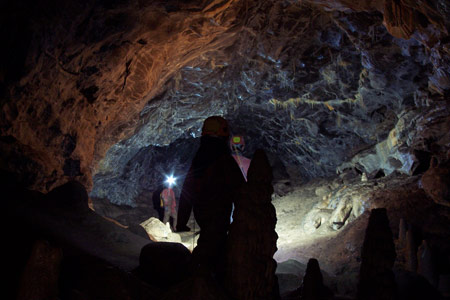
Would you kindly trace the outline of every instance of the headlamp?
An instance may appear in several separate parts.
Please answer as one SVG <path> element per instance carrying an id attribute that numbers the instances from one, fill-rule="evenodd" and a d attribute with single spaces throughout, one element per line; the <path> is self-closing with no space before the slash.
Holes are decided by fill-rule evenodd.
<path id="1" fill-rule="evenodd" d="M 169 186 L 170 188 L 173 184 L 174 186 L 176 182 L 176 178 L 172 175 L 168 175 L 170 176 L 166 176 L 166 181 L 165 181 Z"/>

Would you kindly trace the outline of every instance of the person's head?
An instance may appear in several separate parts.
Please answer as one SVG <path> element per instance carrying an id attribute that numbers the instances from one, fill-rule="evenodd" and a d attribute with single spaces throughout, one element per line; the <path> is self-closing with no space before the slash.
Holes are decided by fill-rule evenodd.
<path id="1" fill-rule="evenodd" d="M 219 116 L 211 116 L 204 121 L 202 129 L 202 136 L 200 142 L 200 146 L 192 162 L 192 167 L 195 172 L 195 177 L 199 177 L 203 175 L 204 170 L 213 163 L 220 157 L 223 155 L 227 155 L 231 152 L 228 146 L 229 133 L 230 134 L 228 123 L 225 119 Z"/>
<path id="2" fill-rule="evenodd" d="M 230 133 L 229 130 L 228 122 L 222 117 L 218 116 L 211 116 L 206 119 L 203 124 L 202 131 L 202 136 L 207 136 L 223 138 L 228 138 Z"/>
<path id="3" fill-rule="evenodd" d="M 245 147 L 245 143 L 244 139 L 242 135 L 232 135 L 230 141 L 230 149 L 233 151 L 243 152 Z"/>

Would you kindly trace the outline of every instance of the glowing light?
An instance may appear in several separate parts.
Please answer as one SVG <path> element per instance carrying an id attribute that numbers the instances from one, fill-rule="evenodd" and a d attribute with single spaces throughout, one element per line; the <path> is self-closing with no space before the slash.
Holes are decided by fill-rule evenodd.
<path id="1" fill-rule="evenodd" d="M 172 175 L 168 176 L 166 176 L 166 183 L 170 186 L 172 186 L 176 184 L 176 177 L 175 177 Z"/>

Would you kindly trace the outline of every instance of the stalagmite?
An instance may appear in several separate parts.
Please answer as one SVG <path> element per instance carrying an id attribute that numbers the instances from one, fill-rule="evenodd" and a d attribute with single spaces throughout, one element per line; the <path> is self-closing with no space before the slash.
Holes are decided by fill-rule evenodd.
<path id="1" fill-rule="evenodd" d="M 368 180 L 366 173 L 364 172 L 361 177 L 361 181 L 363 182 L 367 182 Z"/>
<path id="2" fill-rule="evenodd" d="M 374 300 L 395 299 L 396 287 L 394 276 L 392 269 L 396 256 L 391 229 L 390 230 L 386 209 L 380 208 L 378 209 L 372 209 L 365 235 L 361 256 L 362 261 L 360 271 L 360 276 L 357 293 L 357 299 L 362 300 Z"/>
<path id="3" fill-rule="evenodd" d="M 407 226 L 406 221 L 402 218 L 401 217 L 399 224 L 399 230 L 398 241 L 401 247 L 402 245 L 402 248 L 405 244 L 406 238 Z"/>
<path id="4" fill-rule="evenodd" d="M 425 277 L 435 288 L 438 284 L 438 274 L 436 274 L 435 266 L 434 265 L 432 251 L 428 244 L 426 240 L 424 240 L 418 249 L 417 255 L 418 261 L 418 273 Z"/>
<path id="5" fill-rule="evenodd" d="M 406 236 L 406 247 L 407 265 L 407 269 L 412 272 L 416 272 L 417 270 L 417 247 L 414 238 L 414 234 L 412 228 L 411 228 L 407 231 Z"/>
<path id="6" fill-rule="evenodd" d="M 278 237 L 275 231 L 276 219 L 275 209 L 271 202 L 271 196 L 273 192 L 272 182 L 272 170 L 265 153 L 261 150 L 256 150 L 248 172 L 248 181 L 239 192 L 238 199 L 235 199 L 235 209 L 229 235 L 227 247 L 226 287 L 231 296 L 236 299 L 279 299 L 277 279 L 275 275 L 276 263 L 273 256 L 277 249 L 276 242 Z"/>
<path id="7" fill-rule="evenodd" d="M 310 258 L 308 262 L 306 271 L 303 280 L 301 288 L 300 297 L 301 300 L 331 299 L 332 294 L 323 284 L 323 277 L 320 269 L 318 260 L 314 258 Z"/>

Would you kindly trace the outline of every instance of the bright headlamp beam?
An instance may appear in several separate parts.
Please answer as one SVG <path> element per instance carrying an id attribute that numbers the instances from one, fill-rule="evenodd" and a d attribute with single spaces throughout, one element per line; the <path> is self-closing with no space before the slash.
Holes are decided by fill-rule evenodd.
<path id="1" fill-rule="evenodd" d="M 176 180 L 175 176 L 174 178 L 173 175 L 169 175 L 171 176 L 167 176 L 166 179 L 166 183 L 167 183 L 171 186 L 175 184 Z"/>

